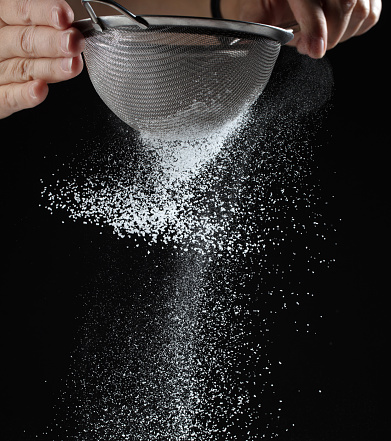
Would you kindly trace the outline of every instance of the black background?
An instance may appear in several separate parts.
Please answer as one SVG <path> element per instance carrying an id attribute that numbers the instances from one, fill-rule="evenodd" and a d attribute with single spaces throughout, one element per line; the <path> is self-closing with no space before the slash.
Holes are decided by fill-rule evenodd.
<path id="1" fill-rule="evenodd" d="M 316 158 L 322 190 L 331 199 L 328 215 L 333 222 L 337 220 L 336 263 L 325 277 L 323 293 L 316 308 L 324 311 L 326 317 L 316 337 L 301 336 L 292 338 L 291 378 L 280 378 L 280 391 L 286 403 L 284 418 L 296 422 L 295 427 L 280 437 L 289 441 L 382 440 L 386 437 L 387 416 L 383 402 L 387 400 L 386 338 L 388 315 L 389 276 L 389 161 L 387 153 L 390 146 L 389 125 L 389 47 L 387 37 L 387 21 L 389 5 L 385 4 L 381 22 L 366 35 L 342 44 L 327 54 L 333 68 L 335 85 L 334 95 L 324 128 L 324 148 L 317 150 Z M 105 262 L 114 246 L 116 256 L 127 253 L 128 270 L 138 273 L 146 266 L 153 265 L 153 253 L 147 259 L 142 246 L 137 253 L 129 253 L 127 239 L 119 240 L 109 232 L 102 235 L 98 227 L 69 222 L 62 213 L 50 214 L 40 206 L 41 178 L 45 180 L 72 152 L 66 151 L 82 138 L 90 136 L 106 115 L 84 72 L 80 77 L 65 84 L 53 85 L 48 98 L 39 108 L 22 112 L 0 121 L 2 162 L 2 229 L 3 269 L 1 302 L 2 330 L 1 422 L 0 429 L 4 441 L 37 439 L 35 435 L 43 432 L 53 417 L 53 407 L 60 393 L 62 379 L 66 376 L 76 333 L 80 324 L 81 299 L 77 292 Z M 293 401 L 289 398 L 298 387 L 303 391 Z M 318 395 L 318 388 L 326 391 Z"/>

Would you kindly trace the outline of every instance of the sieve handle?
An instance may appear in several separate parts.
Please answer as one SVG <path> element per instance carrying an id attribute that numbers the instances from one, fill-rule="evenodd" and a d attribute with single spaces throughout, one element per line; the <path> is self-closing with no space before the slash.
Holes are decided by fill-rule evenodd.
<path id="1" fill-rule="evenodd" d="M 134 14 L 129 11 L 124 7 L 118 3 L 112 0 L 81 0 L 82 5 L 84 6 L 90 16 L 92 21 L 95 28 L 101 31 L 103 30 L 100 21 L 95 12 L 90 4 L 92 2 L 104 4 L 113 8 L 120 12 L 131 20 L 136 25 L 143 29 L 147 29 L 149 25 L 147 21 L 143 18 Z"/>
<path id="2" fill-rule="evenodd" d="M 280 23 L 277 27 L 287 30 L 292 31 L 294 34 L 301 31 L 300 26 L 296 21 L 292 21 L 294 22 L 290 22 L 281 24 Z"/>

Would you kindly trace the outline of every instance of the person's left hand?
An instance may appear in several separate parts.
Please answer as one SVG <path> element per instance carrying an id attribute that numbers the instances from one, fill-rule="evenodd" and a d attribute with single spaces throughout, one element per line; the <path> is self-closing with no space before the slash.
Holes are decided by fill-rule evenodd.
<path id="1" fill-rule="evenodd" d="M 48 93 L 48 83 L 52 83 L 67 80 L 76 76 L 82 71 L 83 65 L 81 54 L 84 43 L 83 35 L 76 29 L 71 27 L 74 16 L 72 9 L 64 0 L 0 0 L 0 118 L 4 118 L 20 110 L 33 107 L 41 103 L 46 97 Z"/>

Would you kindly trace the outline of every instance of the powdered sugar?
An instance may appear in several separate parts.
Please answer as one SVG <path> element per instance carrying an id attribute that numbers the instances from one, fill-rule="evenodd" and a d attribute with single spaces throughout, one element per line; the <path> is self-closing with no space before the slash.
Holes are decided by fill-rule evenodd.
<path id="1" fill-rule="evenodd" d="M 116 157 L 129 157 L 129 163 L 123 160 L 120 168 L 101 171 L 87 177 L 81 186 L 79 171 L 74 179 L 68 179 L 62 186 L 56 183 L 57 188 L 47 192 L 50 205 L 59 208 L 67 201 L 66 206 L 72 219 L 82 218 L 98 224 L 107 224 L 113 227 L 115 233 L 121 236 L 139 235 L 148 237 L 151 242 L 161 241 L 164 243 L 173 242 L 177 244 L 191 242 L 196 246 L 200 240 L 208 247 L 207 242 L 224 228 L 211 219 L 207 211 L 202 214 L 196 205 L 197 194 L 210 184 L 207 170 L 210 163 L 215 161 L 220 152 L 233 136 L 243 120 L 241 118 L 212 137 L 189 141 L 163 141 L 158 139 L 126 137 L 116 143 Z M 222 203 L 221 210 L 222 215 L 227 210 L 233 212 L 235 207 L 225 207 Z M 135 143 L 138 149 L 138 158 L 134 157 Z"/>
<path id="2" fill-rule="evenodd" d="M 72 440 L 139 441 L 244 441 L 277 438 L 282 404 L 275 391 L 272 373 L 283 361 L 269 354 L 273 339 L 271 335 L 276 314 L 312 293 L 297 293 L 288 281 L 298 259 L 297 248 L 289 247 L 295 237 L 322 236 L 327 226 L 317 209 L 316 184 L 311 179 L 313 154 L 312 137 L 301 118 L 310 119 L 329 97 L 330 77 L 324 79 L 323 88 L 315 87 L 313 101 L 309 103 L 307 73 L 324 71 L 326 65 L 303 61 L 305 69 L 297 69 L 296 88 L 274 86 L 273 93 L 257 104 L 242 124 L 235 124 L 213 138 L 178 142 L 140 137 L 116 123 L 107 137 L 94 138 L 87 142 L 85 160 L 74 162 L 66 179 L 47 183 L 43 192 L 48 209 L 66 211 L 72 219 L 99 225 L 104 232 L 110 227 L 118 238 L 135 238 L 135 247 L 144 240 L 152 250 L 169 250 L 160 260 L 158 252 L 145 268 L 135 288 L 133 272 L 111 268 L 98 277 L 107 283 L 97 289 L 93 282 L 86 290 L 86 317 L 68 384 L 79 404 L 75 417 L 81 428 L 62 438 Z M 317 261 L 329 264 L 317 251 L 312 251 L 304 241 L 302 253 L 308 261 L 309 271 Z"/>

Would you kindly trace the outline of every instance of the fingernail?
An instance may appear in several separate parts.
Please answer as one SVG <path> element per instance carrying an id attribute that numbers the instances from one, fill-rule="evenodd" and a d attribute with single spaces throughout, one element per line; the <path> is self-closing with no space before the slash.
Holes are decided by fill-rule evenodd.
<path id="1" fill-rule="evenodd" d="M 37 97 L 35 92 L 35 88 L 33 83 L 32 85 L 30 85 L 29 89 L 29 93 L 31 97 L 31 98 L 36 99 Z"/>
<path id="2" fill-rule="evenodd" d="M 70 32 L 66 32 L 62 34 L 61 39 L 61 48 L 64 53 L 69 53 L 70 36 Z"/>
<path id="3" fill-rule="evenodd" d="M 61 67 L 63 71 L 68 73 L 72 71 L 73 58 L 63 58 L 61 62 Z"/>
<path id="4" fill-rule="evenodd" d="M 53 22 L 56 27 L 60 28 L 60 9 L 58 7 L 54 7 L 52 10 L 52 18 Z"/>
<path id="5" fill-rule="evenodd" d="M 323 57 L 325 54 L 326 50 L 326 46 L 325 42 L 323 38 L 320 38 L 319 41 L 319 52 L 321 57 Z"/>
<path id="6" fill-rule="evenodd" d="M 326 47 L 325 42 L 323 38 L 319 38 L 311 41 L 310 49 L 311 51 L 311 56 L 315 58 L 321 58 L 325 55 Z"/>

